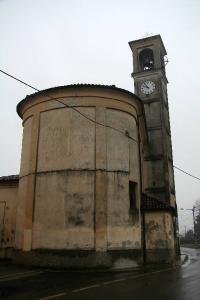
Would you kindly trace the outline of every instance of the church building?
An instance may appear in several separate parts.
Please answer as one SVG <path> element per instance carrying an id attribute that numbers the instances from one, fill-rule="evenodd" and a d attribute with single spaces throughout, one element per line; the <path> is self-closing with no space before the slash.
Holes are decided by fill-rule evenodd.
<path id="1" fill-rule="evenodd" d="M 113 268 L 121 261 L 126 261 L 131 267 L 147 263 L 174 263 L 179 249 L 177 233 L 177 218 L 171 138 L 165 66 L 166 51 L 160 35 L 153 36 L 129 42 L 133 57 L 133 65 L 134 93 L 114 86 L 86 84 L 68 85 L 51 88 L 29 95 L 17 105 L 17 112 L 23 123 L 23 136 L 20 175 L 0 177 L 0 257 L 9 257 L 15 262 L 43 266 L 74 268 Z"/>

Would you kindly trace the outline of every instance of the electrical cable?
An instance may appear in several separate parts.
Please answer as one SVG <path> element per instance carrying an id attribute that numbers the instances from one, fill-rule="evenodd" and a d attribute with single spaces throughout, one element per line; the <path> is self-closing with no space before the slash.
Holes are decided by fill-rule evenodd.
<path id="1" fill-rule="evenodd" d="M 118 129 L 108 125 L 103 124 L 92 119 L 86 115 L 84 114 L 74 107 L 68 105 L 59 100 L 54 98 L 50 95 L 44 92 L 44 96 L 45 95 L 50 98 L 50 99 L 58 102 L 65 106 L 65 107 L 70 108 L 75 111 L 88 120 L 94 123 L 114 130 L 126 136 L 132 140 L 136 142 L 138 141 L 130 136 L 127 132 L 124 132 Z M 0 72 L 9 77 L 31 88 L 38 92 L 40 92 L 42 91 L 38 89 L 29 84 L 22 80 L 0 69 Z M 200 178 L 193 175 L 174 165 L 173 166 L 173 167 L 183 173 L 200 181 Z"/>
<path id="2" fill-rule="evenodd" d="M 112 129 L 124 135 L 135 142 L 138 143 L 138 141 L 132 137 L 131 137 L 127 131 L 124 132 L 118 129 L 108 125 L 106 125 L 102 123 L 98 122 L 84 114 L 74 107 L 71 106 L 64 103 L 60 100 L 54 98 L 50 95 L 44 92 L 42 93 L 52 100 L 56 101 L 60 103 L 66 107 L 71 109 L 75 111 L 88 120 L 98 125 Z M 42 91 L 36 88 L 31 85 L 30 85 L 24 81 L 0 69 L 0 72 L 9 77 L 31 88 L 38 92 L 40 92 Z"/>
<path id="3" fill-rule="evenodd" d="M 200 181 L 200 178 L 193 175 L 189 173 L 178 167 L 174 165 L 173 167 L 183 173 L 198 180 Z"/>
<path id="4" fill-rule="evenodd" d="M 39 91 L 41 91 L 36 88 L 30 85 L 25 82 L 10 74 L 0 69 L 0 72 L 4 74 L 5 75 L 6 75 L 19 82 L 35 90 L 39 92 Z"/>

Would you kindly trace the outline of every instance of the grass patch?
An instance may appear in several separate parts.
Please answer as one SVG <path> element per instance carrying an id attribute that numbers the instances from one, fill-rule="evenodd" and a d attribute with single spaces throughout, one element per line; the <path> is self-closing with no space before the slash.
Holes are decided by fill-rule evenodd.
<path id="1" fill-rule="evenodd" d="M 182 244 L 179 246 L 187 248 L 200 249 L 200 244 Z"/>

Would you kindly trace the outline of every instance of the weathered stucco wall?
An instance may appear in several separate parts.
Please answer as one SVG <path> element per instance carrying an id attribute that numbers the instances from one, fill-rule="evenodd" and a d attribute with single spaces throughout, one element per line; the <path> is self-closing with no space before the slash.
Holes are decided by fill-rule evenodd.
<path id="1" fill-rule="evenodd" d="M 37 172 L 67 169 L 94 169 L 94 165 L 95 145 L 94 141 L 95 137 L 95 125 L 81 115 L 69 108 L 65 108 L 61 109 L 53 110 L 41 113 L 40 118 L 39 146 L 38 153 L 38 159 Z M 95 108 L 84 108 L 82 107 L 78 110 L 91 119 L 95 119 Z"/>
<path id="2" fill-rule="evenodd" d="M 108 209 L 107 207 L 108 215 L 108 225 L 107 229 L 108 235 L 108 249 L 141 249 L 141 229 L 139 209 L 137 209 L 133 212 L 130 211 L 129 206 L 129 199 L 128 176 L 125 174 L 112 173 L 108 175 Z"/>
<path id="3" fill-rule="evenodd" d="M 20 174 L 20 181 L 18 193 L 18 197 L 19 199 L 17 208 L 16 221 L 15 246 L 16 245 L 21 245 L 25 246 L 24 243 L 24 236 L 27 232 L 26 230 L 25 232 L 26 213 L 28 197 L 29 197 L 29 193 L 28 189 L 30 188 L 31 178 L 29 178 L 34 176 L 30 174 L 35 170 L 31 170 L 31 163 L 32 159 L 31 155 L 32 151 L 31 146 L 32 134 L 33 118 L 31 115 L 26 121 L 26 127 L 25 125 L 23 130 L 22 151 L 21 155 Z M 29 192 L 32 193 L 32 191 Z M 31 238 L 30 236 L 29 239 Z"/>
<path id="4" fill-rule="evenodd" d="M 115 128 L 118 128 L 122 131 L 126 130 L 130 135 L 132 139 L 127 139 L 127 137 L 118 132 L 113 133 L 112 129 L 107 128 L 107 165 L 109 171 L 116 171 L 108 174 L 108 198 L 107 196 L 108 206 L 107 210 L 108 212 L 108 248 L 111 249 L 119 249 L 117 248 L 126 249 L 141 249 L 141 229 L 139 215 L 140 199 L 138 196 L 136 205 L 137 209 L 133 212 L 130 212 L 129 193 L 129 180 L 138 183 L 138 189 L 140 186 L 139 153 L 138 148 L 138 134 L 136 120 L 130 115 L 126 113 L 109 109 L 106 114 L 106 118 L 109 125 Z"/>
<path id="5" fill-rule="evenodd" d="M 141 249 L 140 194 L 140 180 L 139 135 L 141 135 L 142 125 L 138 127 L 139 121 L 137 116 L 141 108 L 139 103 L 131 96 L 116 89 L 88 88 L 78 88 L 72 89 L 58 89 L 53 92 L 53 96 L 70 106 L 74 106 L 84 117 L 77 112 L 51 99 L 46 99 L 45 95 L 34 96 L 31 102 L 22 105 L 21 112 L 24 122 L 24 131 L 19 193 L 20 202 L 18 209 L 16 243 L 16 248 L 25 250 L 38 249 L 92 250 L 101 251 L 112 250 Z M 136 207 L 135 211 L 130 211 L 129 188 L 129 181 L 135 182 L 137 191 Z"/>
<path id="6" fill-rule="evenodd" d="M 63 172 L 56 172 L 46 175 L 40 175 L 37 177 L 36 188 L 36 198 L 34 218 L 33 237 L 33 248 L 66 249 L 90 249 L 94 247 L 94 174 L 89 172 L 80 172 L 82 171 L 72 172 L 65 171 Z"/>
<path id="7" fill-rule="evenodd" d="M 18 191 L 18 187 L 17 183 L 11 183 L 9 184 L 8 182 L 4 183 L 0 182 L 0 249 L 5 248 L 13 247 L 14 245 L 15 230 L 16 222 L 16 211 L 17 203 Z"/>
<path id="8" fill-rule="evenodd" d="M 145 232 L 146 248 L 146 252 L 147 262 L 169 262 L 175 259 L 175 254 L 174 233 L 173 220 L 171 212 L 157 211 L 159 212 L 145 212 Z"/>

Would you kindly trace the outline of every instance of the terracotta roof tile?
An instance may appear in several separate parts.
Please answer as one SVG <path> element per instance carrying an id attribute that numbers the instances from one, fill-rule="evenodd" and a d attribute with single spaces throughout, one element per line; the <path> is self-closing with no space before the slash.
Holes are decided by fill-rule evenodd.
<path id="1" fill-rule="evenodd" d="M 8 176 L 1 176 L 0 178 L 0 182 L 16 181 L 19 181 L 19 175 L 10 175 Z"/>
<path id="2" fill-rule="evenodd" d="M 176 213 L 176 209 L 169 204 L 165 202 L 159 200 L 155 198 L 149 196 L 145 194 L 142 194 L 141 210 L 146 211 L 157 211 L 161 210 L 165 211 L 172 211 L 175 215 Z"/>

